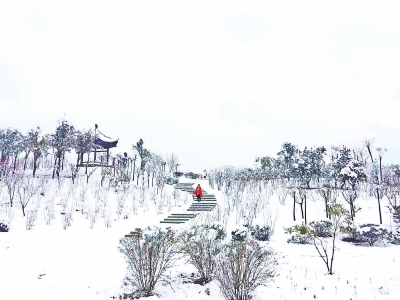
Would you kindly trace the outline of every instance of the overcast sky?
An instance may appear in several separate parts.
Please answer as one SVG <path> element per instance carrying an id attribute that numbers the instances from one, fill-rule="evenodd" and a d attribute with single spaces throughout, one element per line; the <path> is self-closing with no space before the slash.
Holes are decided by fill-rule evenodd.
<path id="1" fill-rule="evenodd" d="M 350 147 L 360 145 L 362 140 L 375 137 L 375 145 L 389 148 L 383 159 L 391 163 L 400 163 L 400 1 L 394 1 L 181 1 L 62 1 L 6 1 L 0 1 L 0 128 L 17 128 L 23 132 L 40 125 L 45 133 L 53 132 L 59 119 L 64 117 L 77 128 L 91 129 L 96 122 L 102 132 L 119 140 L 117 151 L 132 154 L 131 145 L 141 138 L 149 150 L 163 155 L 174 153 L 179 157 L 182 171 L 200 171 L 226 165 L 251 167 L 256 156 L 276 155 L 285 141 L 299 146 L 346 145 Z"/>

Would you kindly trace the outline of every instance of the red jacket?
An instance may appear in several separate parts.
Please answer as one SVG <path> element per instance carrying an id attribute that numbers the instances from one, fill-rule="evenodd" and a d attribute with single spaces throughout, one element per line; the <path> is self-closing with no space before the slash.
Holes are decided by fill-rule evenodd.
<path id="1" fill-rule="evenodd" d="M 203 197 L 202 191 L 201 187 L 196 187 L 196 188 L 193 193 L 195 195 L 200 195 L 200 197 Z"/>

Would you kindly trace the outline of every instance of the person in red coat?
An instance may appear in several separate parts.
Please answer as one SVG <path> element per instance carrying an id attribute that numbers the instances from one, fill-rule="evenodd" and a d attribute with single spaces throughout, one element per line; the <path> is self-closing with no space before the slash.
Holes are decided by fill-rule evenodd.
<path id="1" fill-rule="evenodd" d="M 198 185 L 194 191 L 193 194 L 197 196 L 197 201 L 200 202 L 202 197 L 203 197 L 202 190 L 201 186 L 200 185 L 199 183 Z"/>

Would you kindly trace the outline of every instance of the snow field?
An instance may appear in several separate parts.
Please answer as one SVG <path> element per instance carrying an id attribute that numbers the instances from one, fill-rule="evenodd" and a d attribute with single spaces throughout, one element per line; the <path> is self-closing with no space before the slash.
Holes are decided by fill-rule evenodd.
<path id="1" fill-rule="evenodd" d="M 161 224 L 160 221 L 172 213 L 183 213 L 191 205 L 183 191 L 177 201 L 173 197 L 173 187 L 165 185 L 165 200 L 163 208 L 152 192 L 146 192 L 143 199 L 138 189 L 134 189 L 135 197 L 128 195 L 122 208 L 128 215 L 127 220 L 118 215 L 118 197 L 110 190 L 106 199 L 111 222 L 108 228 L 105 221 L 107 214 L 99 210 L 91 230 L 89 206 L 95 203 L 93 194 L 89 186 L 84 203 L 85 213 L 73 211 L 71 225 L 64 230 L 61 200 L 56 179 L 48 182 L 48 191 L 41 201 L 37 219 L 31 230 L 26 230 L 26 221 L 17 205 L 13 208 L 13 219 L 10 226 L 10 232 L 0 234 L 1 286 L 0 299 L 109 299 L 125 292 L 122 283 L 126 268 L 124 257 L 118 252 L 119 239 L 135 229 L 150 226 L 182 228 L 197 224 L 217 221 L 219 215 L 220 224 L 225 222 L 229 239 L 231 231 L 243 223 L 243 217 L 237 216 L 234 209 L 228 217 L 224 213 L 227 208 L 227 197 L 220 191 L 212 189 L 205 180 L 189 180 L 182 177 L 181 182 L 189 181 L 201 184 L 208 193 L 217 195 L 219 207 L 183 224 Z M 286 198 L 285 206 L 281 204 L 277 194 L 273 194 L 268 202 L 272 217 L 277 214 L 275 233 L 268 244 L 279 256 L 278 276 L 266 286 L 258 287 L 253 299 L 366 299 L 400 299 L 400 247 L 395 245 L 357 246 L 337 240 L 337 249 L 333 267 L 335 275 L 326 275 L 326 268 L 313 245 L 296 245 L 285 242 L 290 237 L 284 234 L 283 228 L 302 223 L 300 211 L 296 208 L 297 223 L 293 221 L 291 197 Z M 215 280 L 205 286 L 183 283 L 184 279 L 180 274 L 189 275 L 196 272 L 195 268 L 182 259 L 177 265 L 169 270 L 170 285 L 159 284 L 155 290 L 157 295 L 148 299 L 223 299 Z M 379 223 L 376 199 L 359 197 L 355 204 L 362 207 L 355 220 L 359 223 Z M 307 221 L 324 219 L 324 204 L 321 198 L 315 197 L 315 201 L 309 199 L 307 205 Z M 50 225 L 46 224 L 45 204 L 52 201 L 48 197 L 54 198 L 54 219 L 50 219 Z M 384 225 L 391 226 L 390 215 L 383 198 L 382 209 Z M 257 213 L 254 223 L 260 225 L 268 219 L 263 208 Z M 82 208 L 78 191 L 73 197 L 76 201 L 76 208 Z M 27 208 L 31 209 L 36 204 L 32 201 Z M 92 176 L 89 182 L 94 182 L 98 179 Z M 244 195 L 242 201 L 251 198 Z M 210 296 L 205 292 L 208 287 L 210 291 Z M 3 207 L 2 216 L 6 216 Z"/>

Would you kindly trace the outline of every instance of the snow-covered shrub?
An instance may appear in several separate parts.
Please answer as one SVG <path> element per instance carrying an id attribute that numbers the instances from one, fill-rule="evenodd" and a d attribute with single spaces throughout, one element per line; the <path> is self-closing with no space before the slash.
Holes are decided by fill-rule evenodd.
<path id="1" fill-rule="evenodd" d="M 255 240 L 262 241 L 269 241 L 271 236 L 272 236 L 272 229 L 268 226 L 269 225 L 260 227 L 261 226 L 258 225 L 254 226 L 249 226 L 249 228 L 251 235 Z"/>
<path id="2" fill-rule="evenodd" d="M 255 240 L 243 242 L 233 241 L 223 247 L 220 254 L 216 258 L 216 267 L 215 278 L 225 299 L 230 300 L 248 300 L 252 298 L 251 295 L 258 286 L 267 284 L 273 277 L 277 276 L 276 269 L 277 265 L 277 261 L 273 252 L 269 249 L 263 249 Z"/>
<path id="3" fill-rule="evenodd" d="M 50 225 L 52 219 L 55 219 L 55 202 L 54 193 L 50 192 L 51 193 L 47 193 L 45 198 L 44 217 L 46 225 Z"/>
<path id="4" fill-rule="evenodd" d="M 179 246 L 175 231 L 170 230 L 163 231 L 159 228 L 152 228 L 148 227 L 139 235 L 132 235 L 128 237 L 124 237 L 120 241 L 119 251 L 124 255 L 128 265 L 125 279 L 125 283 L 131 287 L 134 295 L 140 297 L 146 297 L 152 295 L 155 286 L 167 269 L 172 267 L 179 258 L 178 254 L 179 250 Z"/>
<path id="5" fill-rule="evenodd" d="M 104 223 L 106 228 L 107 228 L 111 227 L 112 223 L 112 210 L 110 206 L 108 204 L 105 208 L 104 219 Z"/>
<path id="6" fill-rule="evenodd" d="M 328 220 L 323 220 L 319 221 L 314 221 L 309 223 L 309 227 L 311 227 L 313 235 L 317 236 L 318 237 L 324 237 L 324 238 L 328 237 L 332 237 L 332 222 Z"/>
<path id="7" fill-rule="evenodd" d="M 342 239 L 342 240 L 346 242 L 357 243 L 364 242 L 363 237 L 361 233 L 360 227 L 355 224 L 353 223 L 355 222 L 350 222 L 347 225 L 342 227 L 341 230 L 342 234 L 343 233 L 348 235 Z"/>
<path id="8" fill-rule="evenodd" d="M 365 225 L 360 225 L 360 227 L 362 231 L 361 236 L 362 234 L 363 241 L 368 242 L 369 246 L 373 246 L 376 242 L 382 242 L 389 239 L 389 235 L 390 235 L 387 229 L 383 228 L 379 228 L 379 225 L 369 224 L 363 224 Z"/>
<path id="9" fill-rule="evenodd" d="M 131 203 L 132 211 L 134 215 L 137 215 L 138 211 L 139 203 L 138 196 L 135 190 L 134 189 L 131 193 Z"/>
<path id="10" fill-rule="evenodd" d="M 9 230 L 7 223 L 6 225 L 5 222 L 0 222 L 0 232 L 8 232 Z"/>
<path id="11" fill-rule="evenodd" d="M 172 207 L 172 197 L 170 195 L 166 195 L 165 197 L 166 201 L 166 203 L 168 211 L 171 211 Z"/>
<path id="12" fill-rule="evenodd" d="M 284 228 L 284 232 L 291 235 L 291 236 L 287 241 L 288 243 L 301 244 L 309 244 L 311 243 L 311 239 L 308 235 L 309 231 L 308 227 L 306 225 L 302 224 L 303 225 L 296 225 L 288 228 Z"/>
<path id="13" fill-rule="evenodd" d="M 392 215 L 393 221 L 398 224 L 399 227 L 400 225 L 400 205 L 397 206 L 393 205 L 394 206 L 389 206 L 390 211 Z"/>
<path id="14" fill-rule="evenodd" d="M 70 211 L 63 214 L 62 222 L 64 231 L 65 229 L 66 231 L 66 228 L 71 226 L 72 222 L 72 212 Z"/>
<path id="15" fill-rule="evenodd" d="M 36 209 L 29 209 L 31 210 L 27 210 L 26 215 L 26 230 L 31 230 L 35 224 L 35 222 L 37 219 L 38 210 Z"/>
<path id="16" fill-rule="evenodd" d="M 395 245 L 400 245 L 400 227 L 395 228 L 391 233 L 391 243 Z"/>
<path id="17" fill-rule="evenodd" d="M 248 233 L 246 229 L 236 229 L 231 232 L 232 241 L 245 241 L 247 239 Z"/>
<path id="18" fill-rule="evenodd" d="M 206 226 L 195 226 L 180 233 L 180 250 L 188 257 L 188 262 L 195 266 L 201 277 L 196 281 L 202 285 L 209 282 L 210 282 L 215 269 L 215 257 L 221 250 L 221 239 L 223 236 L 223 232 L 221 228 L 216 229 Z"/>
<path id="19" fill-rule="evenodd" d="M 109 186 L 113 188 L 115 192 L 123 191 L 127 191 L 129 187 L 130 181 L 130 177 L 128 174 L 124 173 L 120 174 L 115 175 L 117 176 L 111 176 L 109 180 Z"/>
<path id="20" fill-rule="evenodd" d="M 222 224 L 215 223 L 208 227 L 211 229 L 215 230 L 216 232 L 216 239 L 220 239 L 221 240 L 225 239 L 226 235 L 227 235 Z"/>
<path id="21" fill-rule="evenodd" d="M 121 216 L 124 209 L 125 204 L 127 195 L 126 192 L 121 192 L 117 193 L 117 212 L 118 218 L 119 220 Z"/>
<path id="22" fill-rule="evenodd" d="M 86 184 L 84 188 L 83 186 L 79 193 L 79 205 L 78 205 L 81 212 L 83 214 L 85 206 L 86 197 L 87 189 L 88 189 Z"/>

